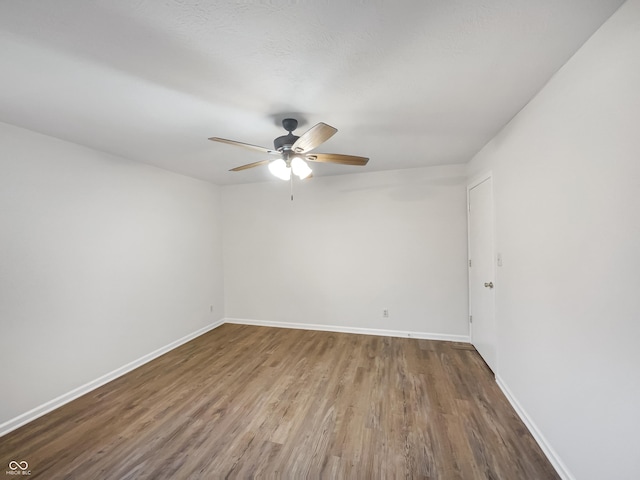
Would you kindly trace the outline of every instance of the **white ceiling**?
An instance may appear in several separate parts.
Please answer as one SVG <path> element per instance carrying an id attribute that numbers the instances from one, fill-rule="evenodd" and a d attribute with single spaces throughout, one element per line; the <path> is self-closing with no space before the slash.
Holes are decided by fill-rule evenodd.
<path id="1" fill-rule="evenodd" d="M 339 129 L 338 133 L 316 151 L 360 155 L 372 158 L 366 167 L 313 164 L 315 176 L 466 162 L 514 116 L 623 1 L 619 0 L 316 0 L 234 0 L 96 0 L 18 0 L 0 2 L 0 120 L 97 149 L 221 184 L 242 183 L 272 178 L 264 167 L 238 172 L 227 172 L 232 167 L 264 159 L 262 154 L 206 140 L 214 135 L 272 148 L 272 139 L 285 133 L 278 122 L 288 114 L 302 120 L 297 135 L 321 120 Z"/>

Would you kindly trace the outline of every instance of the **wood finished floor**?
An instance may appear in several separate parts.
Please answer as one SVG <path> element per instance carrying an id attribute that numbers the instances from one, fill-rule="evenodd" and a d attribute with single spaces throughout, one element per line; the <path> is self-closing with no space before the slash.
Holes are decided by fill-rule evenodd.
<path id="1" fill-rule="evenodd" d="M 29 424 L 0 439 L 0 462 L 27 460 L 34 479 L 120 479 L 313 478 L 375 479 L 392 478 L 469 479 L 557 479 L 556 473 L 500 391 L 483 361 L 467 344 L 226 324 Z"/>

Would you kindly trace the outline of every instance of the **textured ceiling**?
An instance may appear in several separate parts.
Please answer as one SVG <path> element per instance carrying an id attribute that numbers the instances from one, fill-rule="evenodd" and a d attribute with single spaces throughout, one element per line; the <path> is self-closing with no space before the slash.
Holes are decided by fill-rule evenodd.
<path id="1" fill-rule="evenodd" d="M 289 114 L 301 120 L 297 135 L 321 120 L 340 131 L 316 151 L 370 156 L 367 167 L 314 164 L 315 176 L 466 162 L 514 116 L 623 1 L 617 0 L 436 0 L 407 1 L 375 0 L 222 1 L 168 0 L 56 0 L 0 1 L 0 121 L 221 184 L 249 182 L 272 178 L 264 167 L 240 172 L 227 172 L 232 167 L 264 159 L 260 153 L 206 141 L 212 135 L 270 147 L 274 137 L 285 134 L 278 122 Z"/>

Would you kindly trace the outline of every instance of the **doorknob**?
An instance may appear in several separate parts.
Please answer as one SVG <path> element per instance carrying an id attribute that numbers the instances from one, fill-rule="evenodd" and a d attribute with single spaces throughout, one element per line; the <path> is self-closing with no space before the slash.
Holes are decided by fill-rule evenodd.
<path id="1" fill-rule="evenodd" d="M 495 287 L 494 286 L 493 282 L 485 282 L 483 286 L 491 289 Z"/>

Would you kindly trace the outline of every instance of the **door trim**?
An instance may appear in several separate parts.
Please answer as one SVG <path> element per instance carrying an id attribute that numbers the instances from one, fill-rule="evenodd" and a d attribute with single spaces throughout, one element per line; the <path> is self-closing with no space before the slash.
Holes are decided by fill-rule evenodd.
<path id="1" fill-rule="evenodd" d="M 497 280 L 496 261 L 496 252 L 495 243 L 496 235 L 495 231 L 496 227 L 495 210 L 494 194 L 493 175 L 491 170 L 470 178 L 466 190 L 467 197 L 466 201 L 467 209 L 467 263 L 468 299 L 468 311 L 470 316 L 472 311 L 471 298 L 471 276 L 469 264 L 471 253 L 470 207 L 470 191 L 474 188 L 490 179 L 491 181 L 490 198 L 492 222 L 491 240 L 492 250 L 492 268 L 491 272 L 494 280 Z M 492 297 L 493 305 L 494 319 L 496 326 L 496 335 L 498 332 L 498 319 L 495 299 L 496 291 Z M 473 323 L 468 319 L 470 344 L 474 344 L 473 331 Z M 499 352 L 496 344 L 495 370 L 494 375 L 498 376 L 499 356 Z"/>

